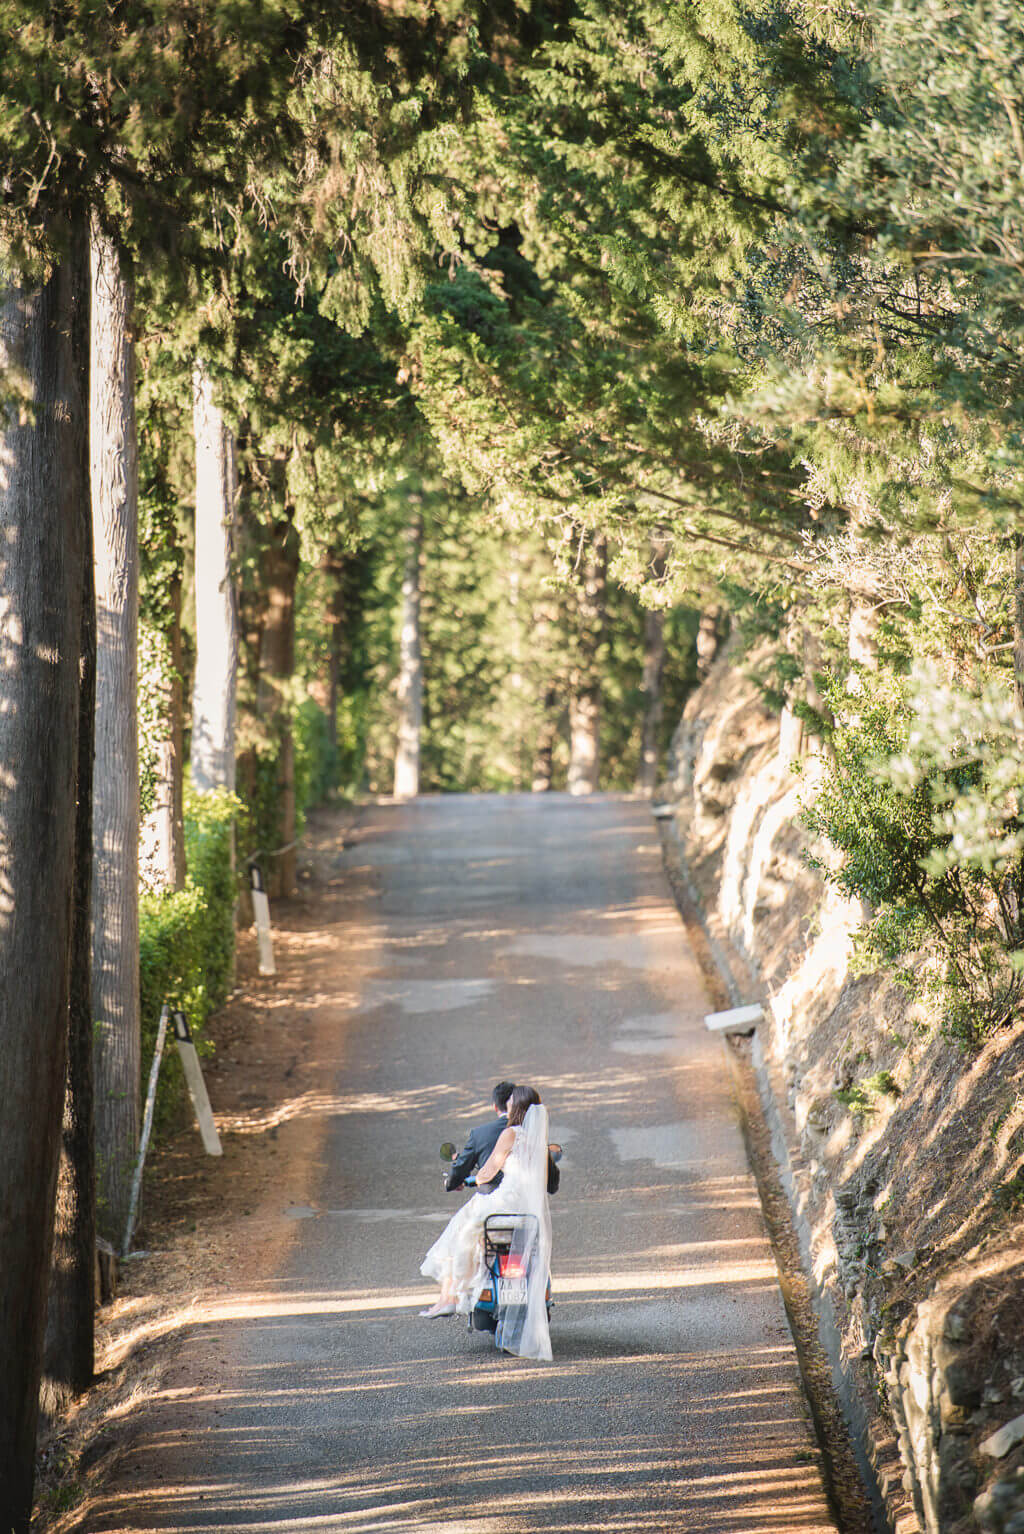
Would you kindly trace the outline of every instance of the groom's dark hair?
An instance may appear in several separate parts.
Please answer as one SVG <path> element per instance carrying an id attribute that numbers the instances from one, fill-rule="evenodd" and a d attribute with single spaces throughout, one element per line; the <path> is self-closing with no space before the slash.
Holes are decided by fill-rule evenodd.
<path id="1" fill-rule="evenodd" d="M 495 1110 L 504 1113 L 509 1099 L 514 1091 L 515 1084 L 508 1081 L 501 1081 L 495 1087 L 492 1094 L 492 1100 Z"/>

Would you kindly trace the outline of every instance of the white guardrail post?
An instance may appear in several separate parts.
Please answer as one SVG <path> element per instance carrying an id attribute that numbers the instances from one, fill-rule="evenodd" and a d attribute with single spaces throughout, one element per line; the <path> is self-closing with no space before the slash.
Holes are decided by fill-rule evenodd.
<path id="1" fill-rule="evenodd" d="M 251 896 L 259 950 L 259 975 L 264 976 L 274 976 L 276 972 L 271 934 L 269 903 L 259 868 L 254 862 L 250 867 Z"/>
<path id="2" fill-rule="evenodd" d="M 144 1163 L 152 1127 L 158 1076 L 164 1045 L 169 1014 L 169 1004 L 165 1002 L 161 1010 L 154 1053 L 150 1071 L 139 1150 L 131 1187 L 129 1209 L 122 1249 L 122 1258 L 129 1255 L 138 1209 Z"/>
<path id="3" fill-rule="evenodd" d="M 204 1081 L 198 1057 L 184 1012 L 176 1011 L 173 1015 L 174 1033 L 188 1089 L 191 1097 L 204 1147 L 209 1155 L 219 1156 L 223 1153 Z"/>

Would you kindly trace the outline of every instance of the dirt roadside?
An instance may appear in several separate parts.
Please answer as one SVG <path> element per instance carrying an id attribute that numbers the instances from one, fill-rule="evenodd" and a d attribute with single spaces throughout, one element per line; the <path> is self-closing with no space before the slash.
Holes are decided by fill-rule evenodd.
<path id="1" fill-rule="evenodd" d="M 168 1430 L 187 1435 L 189 1402 L 219 1391 L 217 1330 L 204 1324 L 211 1306 L 229 1292 L 258 1291 L 279 1266 L 294 1226 L 267 1217 L 289 1204 L 307 1204 L 316 1174 L 328 1102 L 323 1089 L 344 1049 L 345 1016 L 358 1002 L 360 979 L 373 947 L 372 928 L 361 924 L 362 893 L 358 876 L 339 874 L 339 856 L 360 836 L 360 809 L 346 805 L 318 810 L 307 823 L 296 896 L 273 911 L 276 978 L 259 977 L 254 933 L 239 933 L 236 989 L 207 1027 L 215 1051 L 203 1068 L 224 1151 L 220 1159 L 205 1156 L 189 1109 L 174 1132 L 153 1148 L 147 1164 L 143 1207 L 132 1259 L 122 1265 L 118 1295 L 97 1317 L 96 1384 L 40 1439 L 33 1534 L 67 1534 L 88 1529 L 132 1442 L 134 1412 L 141 1404 L 166 1413 Z M 366 940 L 341 955 L 330 940 L 332 926 L 341 916 L 358 922 Z M 193 1330 L 200 1334 L 186 1371 L 178 1361 L 182 1339 Z"/>

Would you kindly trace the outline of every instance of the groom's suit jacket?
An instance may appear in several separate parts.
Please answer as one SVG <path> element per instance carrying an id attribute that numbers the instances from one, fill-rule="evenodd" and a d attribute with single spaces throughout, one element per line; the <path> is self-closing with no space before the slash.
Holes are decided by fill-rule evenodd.
<path id="1" fill-rule="evenodd" d="M 446 1181 L 446 1189 L 453 1192 L 463 1186 L 465 1179 L 486 1162 L 507 1122 L 506 1115 L 494 1115 L 490 1121 L 473 1129 L 465 1146 L 453 1163 Z M 487 1190 L 496 1187 L 501 1180 L 500 1172 L 493 1183 L 487 1185 Z"/>

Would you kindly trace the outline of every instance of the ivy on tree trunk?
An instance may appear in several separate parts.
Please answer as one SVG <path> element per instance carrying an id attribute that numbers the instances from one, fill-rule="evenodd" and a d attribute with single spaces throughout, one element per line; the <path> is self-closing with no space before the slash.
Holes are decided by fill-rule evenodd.
<path id="1" fill-rule="evenodd" d="M 196 477 L 195 500 L 195 573 L 196 657 L 192 707 L 191 763 L 193 785 L 199 793 L 235 786 L 235 722 L 238 645 L 237 603 L 232 565 L 237 494 L 235 439 L 215 398 L 208 369 L 201 359 L 194 368 L 193 386 Z"/>

